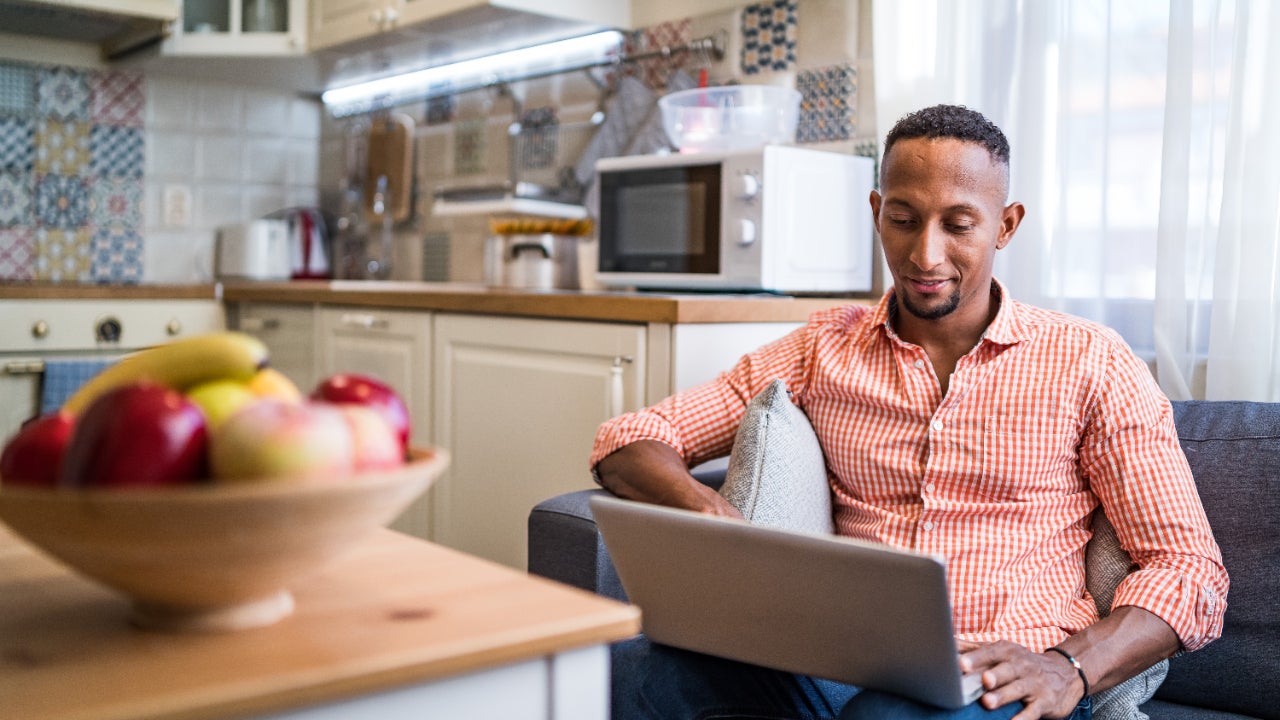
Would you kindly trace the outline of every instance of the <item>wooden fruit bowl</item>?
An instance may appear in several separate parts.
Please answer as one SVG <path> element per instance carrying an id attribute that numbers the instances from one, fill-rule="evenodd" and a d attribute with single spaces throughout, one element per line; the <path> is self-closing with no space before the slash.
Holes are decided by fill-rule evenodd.
<path id="1" fill-rule="evenodd" d="M 289 615 L 294 608 L 289 586 L 358 544 L 367 533 L 392 521 L 440 475 L 448 464 L 447 454 L 438 450 L 414 450 L 404 467 L 318 481 L 221 484 L 133 490 L 53 490 L 0 487 L 0 518 L 25 539 L 75 570 L 131 597 L 133 622 L 143 627 L 177 631 L 228 631 L 271 624 Z"/>

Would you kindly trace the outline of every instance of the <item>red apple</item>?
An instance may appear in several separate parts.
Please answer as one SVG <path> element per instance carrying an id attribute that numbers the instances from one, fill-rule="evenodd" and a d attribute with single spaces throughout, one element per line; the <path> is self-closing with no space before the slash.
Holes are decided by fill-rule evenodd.
<path id="1" fill-rule="evenodd" d="M 75 423 L 75 416 L 66 411 L 53 411 L 28 421 L 20 429 L 6 444 L 0 456 L 0 483 L 13 486 L 53 487 L 57 485 L 59 472 Z"/>
<path id="2" fill-rule="evenodd" d="M 143 382 L 114 388 L 95 399 L 80 416 L 68 447 L 59 482 L 64 487 L 146 487 L 178 485 L 204 477 L 207 427 L 203 412 L 180 392 L 158 384 Z"/>
<path id="3" fill-rule="evenodd" d="M 399 439 L 402 452 L 407 451 L 411 427 L 410 415 L 406 404 L 394 389 L 377 379 L 363 375 L 351 373 L 339 373 L 331 376 L 321 381 L 310 395 L 312 399 L 332 403 L 357 404 L 371 407 L 383 415 L 395 430 Z"/>
<path id="4" fill-rule="evenodd" d="M 353 474 L 355 466 L 352 434 L 344 415 L 338 407 L 316 402 L 297 403 L 276 398 L 261 398 L 244 406 L 211 431 L 209 454 L 212 475 L 216 481 L 269 481 L 311 479 L 318 480 L 346 478 Z"/>
<path id="5" fill-rule="evenodd" d="M 394 467 L 404 464 L 404 450 L 397 432 L 378 411 L 371 407 L 351 404 L 336 405 L 343 414 L 349 426 L 353 442 L 355 469 L 361 471 Z"/>

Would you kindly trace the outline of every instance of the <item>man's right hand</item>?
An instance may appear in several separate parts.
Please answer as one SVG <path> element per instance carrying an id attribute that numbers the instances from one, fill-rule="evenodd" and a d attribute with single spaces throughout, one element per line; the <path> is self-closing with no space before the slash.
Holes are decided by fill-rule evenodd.
<path id="1" fill-rule="evenodd" d="M 601 485 L 619 497 L 717 515 L 742 519 L 742 514 L 713 489 L 697 481 L 690 473 L 683 459 L 675 449 L 664 443 L 644 439 L 625 446 L 602 459 L 595 468 Z"/>

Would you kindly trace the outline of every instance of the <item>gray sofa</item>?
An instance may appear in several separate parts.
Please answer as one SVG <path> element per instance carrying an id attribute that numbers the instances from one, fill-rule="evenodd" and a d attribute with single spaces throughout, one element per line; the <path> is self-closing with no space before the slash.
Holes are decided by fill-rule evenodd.
<path id="1" fill-rule="evenodd" d="M 1280 403 L 1191 401 L 1174 403 L 1176 426 L 1210 521 L 1223 552 L 1231 583 L 1223 637 L 1203 650 L 1173 658 L 1165 683 L 1142 710 L 1155 720 L 1225 720 L 1231 718 L 1280 719 Z M 625 601 L 625 596 L 606 550 L 591 519 L 587 500 L 597 489 L 566 494 L 545 500 L 532 510 L 528 523 L 530 572 Z M 722 475 L 715 471 L 701 474 L 699 479 L 714 486 Z"/>

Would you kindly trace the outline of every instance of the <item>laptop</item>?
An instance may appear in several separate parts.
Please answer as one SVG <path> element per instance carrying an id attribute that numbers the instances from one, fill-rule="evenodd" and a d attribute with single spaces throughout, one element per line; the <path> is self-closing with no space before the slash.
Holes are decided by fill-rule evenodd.
<path id="1" fill-rule="evenodd" d="M 948 709 L 962 708 L 983 694 L 979 674 L 962 675 L 959 667 L 944 562 L 936 557 L 830 535 L 808 534 L 755 526 L 742 521 L 597 495 L 590 498 L 591 509 L 629 599 L 641 609 L 643 632 L 654 642 L 758 665 L 889 692 Z"/>

